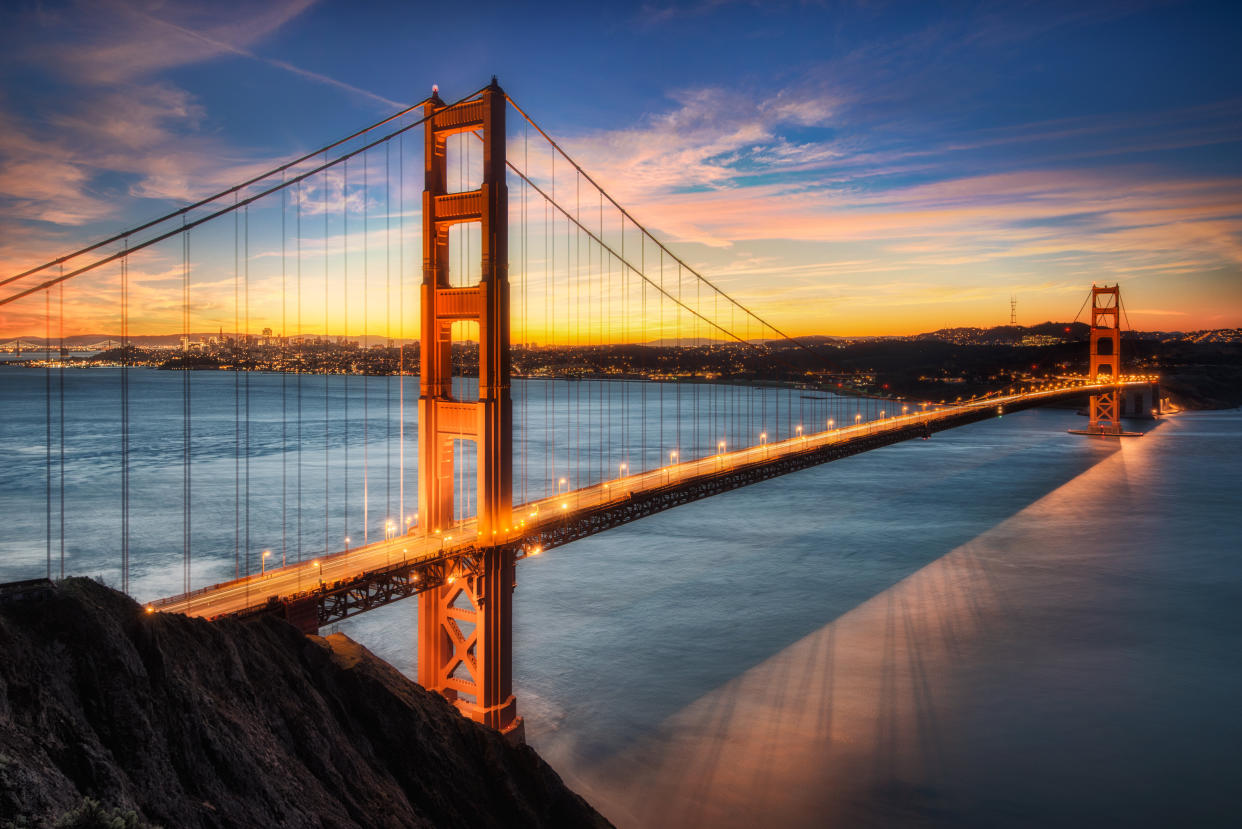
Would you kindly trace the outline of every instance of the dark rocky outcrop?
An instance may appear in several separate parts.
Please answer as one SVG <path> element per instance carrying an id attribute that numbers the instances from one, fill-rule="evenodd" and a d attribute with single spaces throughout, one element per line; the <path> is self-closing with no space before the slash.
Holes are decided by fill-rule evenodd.
<path id="1" fill-rule="evenodd" d="M 129 815 L 124 825 L 154 824 L 169 827 L 607 826 L 607 822 L 564 784 L 531 748 L 510 746 L 499 734 L 467 720 L 438 695 L 429 693 L 346 637 L 308 638 L 276 618 L 212 623 L 175 615 L 147 614 L 128 597 L 88 580 L 70 578 L 38 597 L 0 604 L 0 826 L 84 825 L 82 814 Z"/>

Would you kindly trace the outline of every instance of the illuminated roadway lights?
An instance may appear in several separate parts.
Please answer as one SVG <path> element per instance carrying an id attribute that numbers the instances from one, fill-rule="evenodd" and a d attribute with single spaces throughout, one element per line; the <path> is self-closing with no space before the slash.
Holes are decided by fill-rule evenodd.
<path id="1" fill-rule="evenodd" d="M 271 550 L 263 550 L 261 557 L 261 577 L 265 575 L 265 564 L 267 559 L 271 554 Z"/>
<path id="2" fill-rule="evenodd" d="M 726 442 L 724 440 L 720 440 L 717 445 L 720 468 L 724 469 L 723 468 L 724 454 L 726 446 Z"/>
<path id="3" fill-rule="evenodd" d="M 562 494 L 563 491 L 567 493 L 568 491 L 568 483 L 566 477 L 562 477 L 558 480 L 557 491 L 557 495 Z M 565 488 L 562 491 L 562 485 Z"/>
<path id="4" fill-rule="evenodd" d="M 670 464 L 666 476 L 666 484 L 671 480 L 672 467 L 676 464 L 679 452 L 676 450 L 670 450 Z"/>

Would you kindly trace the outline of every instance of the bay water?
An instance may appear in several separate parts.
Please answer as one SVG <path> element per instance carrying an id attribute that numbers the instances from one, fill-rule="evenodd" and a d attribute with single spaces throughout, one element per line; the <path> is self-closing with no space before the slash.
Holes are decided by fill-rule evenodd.
<path id="1" fill-rule="evenodd" d="M 1095 826 L 1236 825 L 1234 794 L 1242 777 L 1242 659 L 1242 411 L 1183 413 L 1143 427 L 1144 437 L 1109 442 L 1067 435 L 1082 419 L 1068 410 L 1044 409 L 1009 415 L 806 470 L 662 513 L 522 562 L 515 597 L 515 684 L 529 742 L 578 790 L 619 826 Z M 193 446 L 194 586 L 232 576 L 241 558 L 235 383 L 250 382 L 251 543 L 286 544 L 297 529 L 275 504 L 287 503 L 291 465 L 287 377 L 220 373 L 196 378 Z M 60 416 L 44 409 L 56 372 L 0 367 L 0 581 L 33 577 L 61 568 L 60 512 L 48 527 L 47 499 L 59 506 L 59 446 Z M 181 589 L 182 431 L 178 373 L 131 370 L 133 431 L 143 442 L 131 448 L 131 591 L 142 600 Z M 115 369 L 65 371 L 65 572 L 118 583 Z M 359 452 L 361 436 L 305 415 L 302 497 L 328 507 L 301 515 L 303 540 L 339 532 L 331 493 L 351 482 L 343 447 Z M 365 614 L 338 627 L 408 674 L 415 674 L 416 598 Z M 360 383 L 306 378 L 321 384 L 304 404 L 322 413 L 346 399 L 361 412 Z M 376 521 L 400 511 L 386 450 L 374 447 Z M 392 429 L 389 386 L 367 387 L 379 414 L 367 421 L 370 446 L 381 447 Z M 562 406 L 546 389 L 516 381 L 515 396 Z M 653 411 L 626 397 L 622 415 L 635 427 Z M 532 458 L 544 450 L 530 434 Z"/>

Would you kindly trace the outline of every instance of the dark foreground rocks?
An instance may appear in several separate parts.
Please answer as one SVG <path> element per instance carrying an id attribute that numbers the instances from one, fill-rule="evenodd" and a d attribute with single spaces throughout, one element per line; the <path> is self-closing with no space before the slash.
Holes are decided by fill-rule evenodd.
<path id="1" fill-rule="evenodd" d="M 608 826 L 607 822 L 565 784 L 530 747 L 511 747 L 496 733 L 461 717 L 444 699 L 421 688 L 347 637 L 308 638 L 278 619 L 214 623 L 173 615 L 149 614 L 125 596 L 86 579 L 68 579 L 40 597 L 0 603 L 0 826 L 91 825 L 190 827 L 371 827 Z"/>

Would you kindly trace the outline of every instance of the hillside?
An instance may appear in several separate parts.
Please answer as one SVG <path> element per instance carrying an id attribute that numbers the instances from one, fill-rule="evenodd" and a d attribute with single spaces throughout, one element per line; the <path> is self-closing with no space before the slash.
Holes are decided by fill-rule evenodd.
<path id="1" fill-rule="evenodd" d="M 510 746 L 496 733 L 463 718 L 443 699 L 426 691 L 346 637 L 307 638 L 279 619 L 213 623 L 174 615 L 147 614 L 129 598 L 87 579 L 69 579 L 33 598 L 0 600 L 0 826 L 104 825 L 79 818 L 82 812 L 134 813 L 127 824 L 178 827 L 271 826 L 373 827 L 608 826 L 607 822 L 568 788 L 532 748 Z"/>

